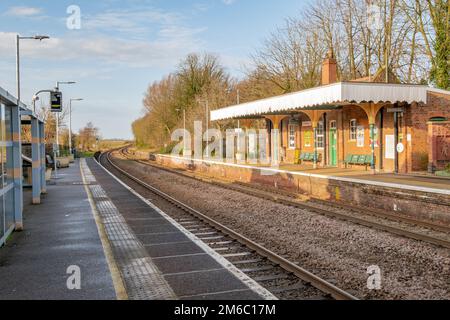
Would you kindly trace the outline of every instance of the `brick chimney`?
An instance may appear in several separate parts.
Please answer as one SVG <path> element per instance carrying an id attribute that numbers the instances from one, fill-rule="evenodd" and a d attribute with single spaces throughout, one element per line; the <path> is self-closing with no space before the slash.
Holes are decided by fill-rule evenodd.
<path id="1" fill-rule="evenodd" d="M 324 61 L 322 65 L 322 85 L 326 85 L 337 82 L 337 63 L 334 57 L 334 54 L 332 49 L 330 49 L 327 55 L 327 57 Z"/>

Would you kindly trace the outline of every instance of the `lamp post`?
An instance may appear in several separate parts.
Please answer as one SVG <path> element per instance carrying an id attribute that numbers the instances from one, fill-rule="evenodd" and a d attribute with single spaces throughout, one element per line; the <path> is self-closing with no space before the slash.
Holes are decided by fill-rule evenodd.
<path id="1" fill-rule="evenodd" d="M 205 107 L 206 125 L 206 158 L 209 158 L 209 113 L 208 115 L 209 109 L 209 104 L 208 99 L 207 97 Z"/>
<path id="2" fill-rule="evenodd" d="M 59 117 L 57 114 L 56 119 L 56 138 L 57 152 L 57 156 L 61 155 L 60 154 L 59 147 Z M 57 81 L 56 83 L 55 90 L 58 91 L 59 91 L 59 85 L 61 84 L 65 84 L 69 85 L 77 83 L 74 81 Z"/>
<path id="3" fill-rule="evenodd" d="M 73 99 L 70 99 L 69 106 L 69 148 L 71 156 L 73 154 L 72 147 L 72 102 L 75 101 L 83 101 L 83 99 L 81 98 L 77 98 Z"/>
<path id="4" fill-rule="evenodd" d="M 21 37 L 21 36 L 17 34 L 16 37 L 16 72 L 17 92 L 17 98 L 19 102 L 21 98 L 20 81 L 20 40 L 37 40 L 41 41 L 45 39 L 49 39 L 51 37 L 44 35 L 37 35 L 29 37 Z"/>
<path id="5" fill-rule="evenodd" d="M 53 91 L 51 90 L 41 90 L 36 93 L 35 94 L 32 98 L 33 110 L 34 113 L 36 113 L 36 101 L 40 100 L 39 99 L 39 95 L 42 93 L 50 93 Z"/>
<path id="6" fill-rule="evenodd" d="M 236 102 L 238 106 L 240 103 L 240 89 L 238 88 L 236 88 Z M 233 90 L 234 89 L 230 88 L 226 90 L 228 94 L 231 94 Z M 240 129 L 240 121 L 238 118 L 237 123 L 238 129 Z"/>
<path id="7" fill-rule="evenodd" d="M 183 156 L 191 156 L 191 147 L 190 145 L 188 149 L 187 147 L 188 147 L 186 139 L 186 110 L 184 109 L 176 109 L 177 112 L 183 111 Z"/>
<path id="8" fill-rule="evenodd" d="M 58 92 L 59 90 L 59 85 L 61 84 L 65 84 L 69 85 L 72 84 L 76 84 L 76 82 L 74 81 L 57 81 L 56 84 L 55 88 Z"/>
<path id="9" fill-rule="evenodd" d="M 238 87 L 237 89 L 237 105 L 241 104 L 240 103 L 240 91 Z M 239 118 L 237 122 L 238 124 L 238 128 L 240 131 L 240 122 Z"/>

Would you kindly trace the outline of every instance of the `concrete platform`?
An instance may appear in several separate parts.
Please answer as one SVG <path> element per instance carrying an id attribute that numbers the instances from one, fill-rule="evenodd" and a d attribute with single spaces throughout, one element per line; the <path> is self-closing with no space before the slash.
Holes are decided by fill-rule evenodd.
<path id="1" fill-rule="evenodd" d="M 234 267 L 161 211 L 120 183 L 93 160 L 88 160 L 89 166 L 83 158 L 67 168 L 58 170 L 58 179 L 53 179 L 48 185 L 48 193 L 42 197 L 42 205 L 31 206 L 31 191 L 25 189 L 24 198 L 25 206 L 24 213 L 25 231 L 13 234 L 4 247 L 0 248 L 0 300 L 18 299 L 57 300 L 63 299 L 80 300 L 103 300 L 122 299 L 145 300 L 180 299 L 186 300 L 207 299 L 246 299 L 257 300 L 274 298 L 267 291 Z M 70 290 L 67 285 L 68 280 L 73 274 L 67 274 L 68 267 L 79 267 L 81 289 Z"/>
<path id="2" fill-rule="evenodd" d="M 117 180 L 92 159 L 88 159 L 86 164 L 82 164 L 82 169 L 92 195 L 92 200 L 101 219 L 118 267 L 121 273 L 128 297 L 132 299 L 179 299 L 183 300 L 206 299 L 210 300 L 225 299 L 245 299 L 258 300 L 274 298 L 269 292 L 237 269 L 163 212 Z"/>
<path id="3" fill-rule="evenodd" d="M 50 181 L 47 189 L 48 193 L 42 197 L 42 205 L 31 205 L 31 190 L 24 190 L 24 223 L 25 231 L 13 234 L 4 247 L 0 249 L 0 299 L 36 299 L 40 300 L 69 299 L 96 299 L 107 300 L 116 299 L 116 294 L 107 261 L 94 217 L 82 179 L 79 163 L 75 162 L 70 168 L 58 170 L 59 179 Z M 69 266 L 78 266 L 80 270 L 81 290 L 69 290 L 66 283 L 71 274 L 66 273 Z"/>

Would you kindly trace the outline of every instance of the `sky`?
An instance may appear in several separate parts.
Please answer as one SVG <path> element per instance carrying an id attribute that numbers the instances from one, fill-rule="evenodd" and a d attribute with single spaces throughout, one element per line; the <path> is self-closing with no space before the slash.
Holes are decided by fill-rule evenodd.
<path id="1" fill-rule="evenodd" d="M 149 84 L 175 70 L 181 59 L 192 52 L 217 54 L 228 71 L 235 77 L 243 77 L 245 66 L 252 62 L 249 58 L 277 26 L 281 26 L 286 18 L 300 13 L 307 0 L 99 0 L 95 1 L 81 0 L 31 0 L 27 1 L 1 0 L 0 5 L 0 86 L 16 96 L 15 63 L 15 35 L 32 36 L 38 34 L 49 35 L 51 39 L 42 41 L 30 40 L 20 40 L 21 74 L 21 100 L 29 106 L 35 92 L 44 89 L 52 89 L 57 81 L 77 81 L 75 85 L 61 85 L 66 105 L 70 98 L 83 98 L 83 101 L 73 102 L 72 125 L 75 132 L 91 120 L 100 130 L 101 136 L 106 139 L 132 139 L 131 123 L 143 114 L 142 100 Z M 40 99 L 49 99 L 43 94 Z"/>

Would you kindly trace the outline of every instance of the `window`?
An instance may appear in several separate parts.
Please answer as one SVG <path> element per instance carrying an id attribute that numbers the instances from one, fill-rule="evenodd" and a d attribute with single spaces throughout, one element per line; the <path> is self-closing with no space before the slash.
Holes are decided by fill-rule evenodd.
<path id="1" fill-rule="evenodd" d="M 316 134 L 316 144 L 317 148 L 324 148 L 324 122 L 322 121 L 318 123 Z"/>
<path id="2" fill-rule="evenodd" d="M 336 129 L 337 128 L 337 124 L 336 120 L 332 120 L 331 122 L 330 120 L 330 129 Z"/>
<path id="3" fill-rule="evenodd" d="M 289 125 L 289 129 L 288 144 L 290 149 L 295 149 L 296 147 L 296 132 L 297 126 L 295 125 Z"/>
<path id="4" fill-rule="evenodd" d="M 350 122 L 350 140 L 352 141 L 356 141 L 357 139 L 357 125 L 358 127 L 357 121 L 356 119 L 352 119 Z"/>

